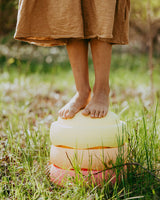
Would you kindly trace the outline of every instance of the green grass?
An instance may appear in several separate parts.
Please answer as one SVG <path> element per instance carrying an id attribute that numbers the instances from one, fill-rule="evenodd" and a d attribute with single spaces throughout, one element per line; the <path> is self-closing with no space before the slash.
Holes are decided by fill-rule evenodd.
<path id="1" fill-rule="evenodd" d="M 128 154 L 127 163 L 135 163 L 135 165 L 128 164 L 126 172 L 122 167 L 115 168 L 116 175 L 121 176 L 121 180 L 117 180 L 116 184 L 112 184 L 110 180 L 102 183 L 101 187 L 83 182 L 84 178 L 80 176 L 75 179 L 68 180 L 63 188 L 51 183 L 46 173 L 46 169 L 49 158 L 51 141 L 50 143 L 49 130 L 51 123 L 58 118 L 57 112 L 71 98 L 75 91 L 73 76 L 68 61 L 56 62 L 51 65 L 43 65 L 37 62 L 31 62 L 16 60 L 12 63 L 7 62 L 7 59 L 1 60 L 0 89 L 0 155 L 0 199 L 55 199 L 73 199 L 77 200 L 84 199 L 92 200 L 109 199 L 160 199 L 160 182 L 154 176 L 160 179 L 160 107 L 159 103 L 160 97 L 160 92 L 159 83 L 160 75 L 159 60 L 155 58 L 154 84 L 155 90 L 155 101 L 153 104 L 150 99 L 149 80 L 149 73 L 147 67 L 147 57 L 143 55 L 136 56 L 127 54 L 119 55 L 115 52 L 112 58 L 112 64 L 110 76 L 110 84 L 111 88 L 110 99 L 110 110 L 119 115 L 121 119 L 127 123 L 128 149 Z M 93 88 L 94 76 L 93 65 L 90 59 L 90 82 Z M 69 184 L 71 180 L 73 184 L 72 188 Z M 18 61 L 22 68 L 17 67 Z"/>

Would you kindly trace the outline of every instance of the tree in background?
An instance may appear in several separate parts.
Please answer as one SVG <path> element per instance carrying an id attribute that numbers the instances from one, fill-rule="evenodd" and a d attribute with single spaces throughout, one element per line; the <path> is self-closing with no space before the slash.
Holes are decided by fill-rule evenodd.
<path id="1" fill-rule="evenodd" d="M 141 1 L 137 0 L 132 0 L 132 5 L 131 22 L 131 26 L 135 29 L 138 34 L 142 36 L 142 41 L 144 45 L 143 49 L 144 48 L 148 50 L 148 63 L 150 74 L 150 92 L 152 104 L 154 101 L 154 94 L 153 75 L 153 67 L 154 69 L 153 62 L 153 51 L 155 50 L 157 55 L 158 53 L 159 55 L 160 47 L 159 49 L 160 39 L 160 1 L 158 0 L 150 1 L 152 0 L 145 0 Z"/>
<path id="2" fill-rule="evenodd" d="M 131 14 L 130 21 L 131 29 L 132 27 L 135 31 L 137 35 L 141 36 L 141 41 L 146 49 L 149 47 L 148 41 L 150 37 L 150 34 L 153 39 L 153 46 L 156 47 L 156 44 L 158 48 L 158 43 L 160 43 L 160 1 L 158 0 L 153 0 L 155 1 L 149 0 L 145 0 L 141 1 L 137 0 L 131 0 Z"/>
<path id="3" fill-rule="evenodd" d="M 16 0 L 0 0 L 0 36 L 6 35 L 7 34 L 15 29 L 17 14 L 17 7 L 18 1 Z"/>

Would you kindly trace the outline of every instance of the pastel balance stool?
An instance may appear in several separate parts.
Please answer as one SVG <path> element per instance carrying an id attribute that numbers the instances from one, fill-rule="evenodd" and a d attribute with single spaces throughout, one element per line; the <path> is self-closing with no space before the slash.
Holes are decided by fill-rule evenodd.
<path id="1" fill-rule="evenodd" d="M 127 145 L 125 142 L 125 138 L 124 131 L 125 123 L 119 119 L 119 117 L 114 112 L 108 111 L 107 117 L 101 118 L 92 118 L 89 116 L 85 116 L 80 112 L 76 114 L 74 118 L 70 119 L 63 119 L 59 117 L 57 121 L 52 123 L 50 130 L 51 145 L 50 158 L 50 180 L 59 185 L 63 185 L 64 182 L 68 176 L 75 177 L 75 169 L 79 169 L 81 174 L 85 177 L 91 176 L 92 180 L 97 183 L 101 183 L 102 179 L 108 180 L 111 177 L 115 176 L 113 170 L 105 170 L 107 165 L 107 168 L 112 168 L 116 163 L 119 155 L 124 157 L 122 158 L 126 161 L 127 151 Z M 115 178 L 112 180 L 115 181 Z"/>

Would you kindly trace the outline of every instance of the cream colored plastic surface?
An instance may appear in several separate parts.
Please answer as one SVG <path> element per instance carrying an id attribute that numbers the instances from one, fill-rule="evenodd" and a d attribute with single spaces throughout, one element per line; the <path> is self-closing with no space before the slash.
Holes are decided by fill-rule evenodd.
<path id="1" fill-rule="evenodd" d="M 122 131 L 122 125 L 124 125 L 124 122 L 120 121 L 119 117 L 114 113 L 110 111 L 108 113 L 106 117 L 102 118 L 91 118 L 90 116 L 86 116 L 82 115 L 81 111 L 77 113 L 75 117 L 71 119 L 63 119 L 59 117 L 58 119 L 59 120 L 51 124 L 50 135 L 52 144 L 56 146 L 63 146 L 82 149 L 98 147 L 117 147 L 124 143 L 124 137 Z"/>
<path id="2" fill-rule="evenodd" d="M 118 154 L 121 156 L 123 155 L 124 160 L 126 159 L 127 151 L 127 146 L 126 144 L 118 148 L 97 149 L 85 150 L 72 149 L 68 149 L 64 148 L 56 147 L 53 145 L 51 147 L 50 158 L 50 162 L 58 167 L 59 167 L 63 169 L 73 169 L 73 167 L 77 167 L 77 166 L 82 169 L 102 170 L 106 167 L 104 166 L 107 165 L 107 167 L 112 167 L 113 165 L 111 164 L 115 164 Z"/>

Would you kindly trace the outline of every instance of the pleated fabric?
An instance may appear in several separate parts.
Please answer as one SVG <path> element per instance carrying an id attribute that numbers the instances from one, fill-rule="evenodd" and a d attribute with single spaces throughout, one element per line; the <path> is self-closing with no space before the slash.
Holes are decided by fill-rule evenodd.
<path id="1" fill-rule="evenodd" d="M 19 3 L 16 28 L 14 36 L 15 39 L 24 41 L 40 46 L 47 46 L 66 45 L 69 40 L 74 38 L 79 39 L 91 39 L 96 38 L 103 41 L 106 41 L 112 44 L 128 44 L 129 40 L 129 26 L 130 4 L 130 0 L 44 0 L 34 0 L 30 1 L 26 0 L 19 0 Z"/>

